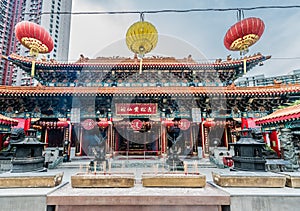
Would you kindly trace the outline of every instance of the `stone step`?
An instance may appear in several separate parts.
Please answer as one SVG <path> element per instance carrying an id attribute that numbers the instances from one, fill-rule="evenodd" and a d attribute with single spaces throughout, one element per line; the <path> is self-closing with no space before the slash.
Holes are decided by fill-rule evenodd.
<path id="1" fill-rule="evenodd" d="M 153 160 L 151 159 L 134 159 L 132 158 L 127 160 L 117 159 L 109 159 L 108 163 L 110 163 L 112 169 L 113 168 L 151 168 L 155 166 L 159 168 L 163 167 L 168 168 L 168 166 L 164 160 L 158 158 Z M 82 169 L 86 168 L 93 159 L 89 159 L 83 158 L 84 159 L 79 159 L 73 160 L 69 162 L 64 162 L 57 166 L 57 168 L 78 168 L 78 169 L 82 168 Z M 205 159 L 195 160 L 187 159 L 189 160 L 182 160 L 187 163 L 187 167 L 190 168 L 195 168 L 197 165 L 197 168 L 216 168 L 217 166 L 213 163 L 210 162 L 209 159 Z"/>

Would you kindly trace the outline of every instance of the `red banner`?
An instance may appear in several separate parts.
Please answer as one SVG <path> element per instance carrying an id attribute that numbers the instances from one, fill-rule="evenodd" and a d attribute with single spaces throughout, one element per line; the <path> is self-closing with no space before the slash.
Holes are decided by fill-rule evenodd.
<path id="1" fill-rule="evenodd" d="M 150 104 L 139 103 L 135 103 L 129 104 L 131 103 L 126 103 L 122 104 L 116 103 L 116 115 L 153 115 L 157 114 L 157 104 L 149 103 Z"/>

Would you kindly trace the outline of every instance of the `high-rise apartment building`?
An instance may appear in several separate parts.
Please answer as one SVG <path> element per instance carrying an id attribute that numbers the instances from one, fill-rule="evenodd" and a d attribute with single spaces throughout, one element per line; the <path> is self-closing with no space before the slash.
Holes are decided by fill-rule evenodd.
<path id="1" fill-rule="evenodd" d="M 24 13 L 24 9 L 23 4 L 24 0 L 1 0 L 0 25 L 0 55 L 8 55 L 12 53 L 17 51 L 17 43 L 16 39 L 14 35 L 14 25 L 23 19 L 22 14 Z M 4 85 L 8 85 L 12 84 L 13 72 L 14 68 L 6 60 L 0 59 L 0 84 Z"/>
<path id="2" fill-rule="evenodd" d="M 19 21 L 25 20 L 34 22 L 44 27 L 50 34 L 54 42 L 54 48 L 52 52 L 46 55 L 47 59 L 53 59 L 61 61 L 67 61 L 68 59 L 71 16 L 70 14 L 58 14 L 61 12 L 71 12 L 72 8 L 72 0 L 2 0 L 1 4 L 0 23 L 0 53 L 4 55 L 8 55 L 12 53 L 17 53 L 23 55 L 28 55 L 29 50 L 21 46 L 15 38 L 14 27 Z M 30 77 L 25 77 L 24 73 L 20 70 L 15 69 L 11 66 L 5 60 L 1 60 L 0 71 L 2 85 L 28 85 Z"/>

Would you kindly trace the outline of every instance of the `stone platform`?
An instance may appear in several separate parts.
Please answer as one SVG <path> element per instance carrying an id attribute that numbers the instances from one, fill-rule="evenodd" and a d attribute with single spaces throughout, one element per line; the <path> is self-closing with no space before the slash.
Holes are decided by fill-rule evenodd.
<path id="1" fill-rule="evenodd" d="M 139 184 L 135 184 L 135 186 L 131 188 L 95 188 L 91 189 L 83 188 L 72 188 L 70 184 L 68 184 L 49 194 L 47 198 L 47 204 L 51 207 L 55 207 L 55 210 L 63 211 L 72 210 L 72 211 L 83 210 L 95 211 L 97 210 L 108 211 L 112 210 L 116 211 L 139 210 L 147 210 L 166 211 L 170 210 L 193 211 L 219 211 L 230 204 L 230 196 L 223 191 L 216 188 L 209 184 L 202 188 L 146 188 Z"/>
<path id="2" fill-rule="evenodd" d="M 82 173 L 76 173 L 75 175 L 71 176 L 71 184 L 73 188 L 125 188 L 132 187 L 134 186 L 135 178 L 134 174 L 132 173 L 113 172 L 109 173 L 100 172 L 92 173 L 94 172 L 89 173 L 85 173 L 81 172 Z"/>
<path id="3" fill-rule="evenodd" d="M 204 166 L 198 165 L 198 172 L 206 176 L 206 185 L 202 188 L 194 188 L 142 187 L 142 174 L 145 172 L 154 172 L 165 170 L 162 168 L 152 168 L 158 165 L 154 160 L 152 166 L 150 161 L 143 165 L 144 161 L 138 165 L 133 165 L 141 161 L 129 160 L 125 168 L 112 168 L 112 171 L 121 172 L 134 172 L 135 178 L 135 182 L 134 187 L 126 188 L 71 188 L 71 176 L 75 175 L 83 169 L 79 167 L 89 165 L 90 160 L 82 160 L 63 163 L 59 169 L 49 169 L 48 173 L 53 174 L 64 173 L 63 180 L 60 185 L 50 188 L 0 188 L 0 202 L 1 206 L 0 210 L 12 210 L 16 211 L 31 210 L 45 211 L 70 210 L 100 210 L 123 210 L 121 211 L 134 210 L 148 211 L 157 210 L 192 210 L 245 211 L 252 210 L 293 211 L 298 210 L 300 206 L 300 188 L 283 187 L 277 188 L 228 187 L 221 187 L 213 182 L 212 172 L 220 171 L 230 173 L 230 169 L 204 168 Z M 188 169 L 188 173 L 195 171 L 192 161 Z M 200 161 L 205 163 L 208 161 Z M 299 171 L 294 173 L 299 174 Z"/>
<path id="4" fill-rule="evenodd" d="M 300 188 L 300 173 L 299 171 L 297 172 L 283 172 L 279 173 L 286 176 L 286 186 L 289 187 L 296 188 Z"/>
<path id="5" fill-rule="evenodd" d="M 5 172 L 7 173 L 0 174 L 0 188 L 49 188 L 54 187 L 62 183 L 63 173 L 54 173 L 56 174 L 46 172 L 28 173 L 15 173 Z"/>
<path id="6" fill-rule="evenodd" d="M 142 183 L 144 187 L 173 187 L 200 188 L 205 187 L 206 183 L 206 176 L 198 173 L 189 173 L 169 172 L 158 172 L 156 173 L 146 172 L 142 174 Z"/>
<path id="7" fill-rule="evenodd" d="M 285 187 L 286 179 L 287 178 L 283 175 L 278 174 L 270 172 L 261 172 L 239 171 L 225 171 L 219 170 L 217 171 L 212 171 L 212 175 L 214 183 L 222 187 L 263 187 L 272 188 L 281 187 Z"/>
<path id="8" fill-rule="evenodd" d="M 299 210 L 300 204 L 300 189 L 298 188 L 283 187 L 277 188 L 265 188 L 261 187 L 259 188 L 255 187 L 251 188 L 239 187 L 222 187 L 218 186 L 211 182 L 209 182 L 213 185 L 229 194 L 230 194 L 230 211 L 294 211 Z"/>

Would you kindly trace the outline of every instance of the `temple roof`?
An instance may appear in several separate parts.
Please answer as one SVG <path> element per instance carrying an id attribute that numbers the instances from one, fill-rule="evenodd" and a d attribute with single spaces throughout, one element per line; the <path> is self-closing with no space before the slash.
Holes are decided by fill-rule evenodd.
<path id="1" fill-rule="evenodd" d="M 300 118 L 300 105 L 293 105 L 295 106 L 291 106 L 281 109 L 278 110 L 269 115 L 256 120 L 256 124 L 259 125 L 279 123 L 282 122 L 299 120 Z"/>
<path id="2" fill-rule="evenodd" d="M 181 68 L 198 69 L 202 69 L 223 70 L 230 69 L 238 66 L 242 66 L 245 59 L 249 67 L 250 64 L 257 65 L 260 61 L 264 61 L 270 58 L 272 56 L 264 56 L 259 53 L 250 56 L 246 56 L 242 58 L 236 59 L 229 58 L 224 61 L 218 59 L 214 62 L 197 63 L 193 59 L 189 58 L 177 59 L 173 57 L 157 57 L 143 58 L 143 69 L 149 69 L 153 68 L 158 69 L 176 69 Z M 49 70 L 81 70 L 82 68 L 93 69 L 99 69 L 97 70 L 106 69 L 121 69 L 138 70 L 140 64 L 139 59 L 135 58 L 126 58 L 114 57 L 110 58 L 104 57 L 99 57 L 95 59 L 87 59 L 79 60 L 74 63 L 64 63 L 58 62 L 54 60 L 47 61 L 43 59 L 35 62 L 36 69 Z M 20 56 L 15 54 L 12 54 L 4 58 L 21 67 L 25 69 L 31 69 L 31 65 L 33 58 L 29 57 Z"/>
<path id="3" fill-rule="evenodd" d="M 288 85 L 280 84 L 273 86 L 247 87 L 237 87 L 233 86 L 223 87 L 48 87 L 44 86 L 30 87 L 0 86 L 0 96 L 70 96 L 94 96 L 98 95 L 101 96 L 130 96 L 134 95 L 143 96 L 172 95 L 176 95 L 180 96 L 189 95 L 199 96 L 206 95 L 210 95 L 234 97 L 248 97 L 252 96 L 261 97 L 267 96 L 272 97 L 282 95 L 291 95 L 300 93 L 300 84 L 286 84 Z"/>
<path id="4" fill-rule="evenodd" d="M 167 82 L 175 82 L 193 83 L 197 85 L 198 82 L 218 82 L 226 84 L 240 77 L 246 72 L 250 71 L 253 67 L 270 58 L 270 56 L 264 56 L 258 52 L 257 54 L 237 59 L 232 59 L 229 55 L 226 60 L 217 59 L 216 61 L 200 63 L 196 62 L 190 57 L 179 59 L 172 57 L 157 57 L 143 58 L 142 64 L 137 57 L 131 58 L 111 57 L 113 58 L 100 57 L 93 59 L 89 59 L 82 56 L 76 63 L 65 63 L 57 62 L 53 60 L 47 61 L 43 59 L 35 62 L 36 78 L 44 85 L 48 85 L 47 82 L 59 82 L 59 86 L 72 86 L 70 83 L 82 82 L 86 87 L 91 82 L 106 83 L 109 87 L 111 82 L 119 83 L 123 82 L 131 84 L 135 82 L 140 82 L 137 78 L 147 82 L 156 83 L 164 80 Z M 15 65 L 20 67 L 28 73 L 31 71 L 33 58 L 12 54 L 7 57 L 3 55 L 3 58 L 11 62 Z"/>

